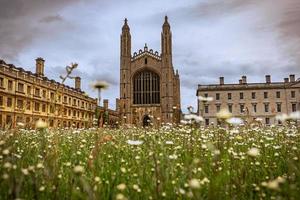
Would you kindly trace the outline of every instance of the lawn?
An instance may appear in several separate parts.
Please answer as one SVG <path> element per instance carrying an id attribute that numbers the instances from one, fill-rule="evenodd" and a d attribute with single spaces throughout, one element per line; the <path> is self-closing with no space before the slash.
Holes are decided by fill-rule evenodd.
<path id="1" fill-rule="evenodd" d="M 0 132 L 0 199 L 125 199 L 225 199 L 300 199 L 300 132 L 298 127 L 292 125 L 282 126 L 254 126 L 248 127 L 244 126 L 227 128 L 196 128 L 189 125 L 175 127 L 167 126 L 157 129 L 122 128 L 118 129 L 98 129 L 80 130 L 70 129 L 50 130 L 45 128 L 38 130 L 26 130 L 18 129 Z"/>

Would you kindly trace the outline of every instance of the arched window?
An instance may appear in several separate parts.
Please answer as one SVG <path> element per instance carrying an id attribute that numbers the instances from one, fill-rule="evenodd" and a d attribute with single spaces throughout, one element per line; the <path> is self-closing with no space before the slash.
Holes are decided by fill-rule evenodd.
<path id="1" fill-rule="evenodd" d="M 155 73 L 151 71 L 146 70 L 136 74 L 133 78 L 133 103 L 136 104 L 159 104 L 160 102 L 160 81 L 159 76 Z"/>

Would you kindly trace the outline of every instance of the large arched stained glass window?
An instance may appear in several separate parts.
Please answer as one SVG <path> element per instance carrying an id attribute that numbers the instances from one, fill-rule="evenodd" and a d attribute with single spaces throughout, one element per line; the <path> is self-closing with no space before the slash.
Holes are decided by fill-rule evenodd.
<path id="1" fill-rule="evenodd" d="M 151 71 L 146 70 L 138 73 L 133 77 L 133 103 L 136 104 L 159 104 L 160 102 L 160 81 L 159 76 L 155 73 Z"/>

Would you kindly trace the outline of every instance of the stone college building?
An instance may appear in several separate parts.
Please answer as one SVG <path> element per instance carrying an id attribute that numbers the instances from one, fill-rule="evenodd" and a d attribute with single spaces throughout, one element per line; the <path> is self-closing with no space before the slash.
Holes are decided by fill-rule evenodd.
<path id="1" fill-rule="evenodd" d="M 87 128 L 92 126 L 97 100 L 89 97 L 81 90 L 81 77 L 75 77 L 75 82 L 74 87 L 67 86 L 56 81 L 48 79 L 44 74 L 45 60 L 41 58 L 36 58 L 36 72 L 27 71 L 12 64 L 8 64 L 4 61 L 0 59 L 0 129 L 16 127 L 17 123 L 23 123 L 26 127 L 24 128 L 34 128 L 36 121 L 40 119 L 48 123 L 50 127 L 68 127 Z"/>
<path id="2" fill-rule="evenodd" d="M 198 85 L 197 96 L 208 97 L 213 97 L 213 101 L 202 101 L 198 100 L 198 114 L 204 117 L 205 125 L 213 124 L 217 126 L 218 122 L 215 114 L 223 108 L 226 109 L 236 117 L 247 118 L 247 120 L 251 121 L 259 118 L 261 122 L 268 125 L 271 124 L 280 124 L 281 122 L 276 120 L 276 116 L 284 113 L 287 114 L 300 110 L 300 79 L 296 80 L 295 75 L 291 74 L 289 78 L 284 78 L 284 81 L 280 82 L 271 82 L 271 75 L 265 75 L 265 83 L 247 83 L 247 76 L 242 76 L 238 84 L 224 84 L 224 77 L 219 77 L 219 84 L 202 85 Z"/>

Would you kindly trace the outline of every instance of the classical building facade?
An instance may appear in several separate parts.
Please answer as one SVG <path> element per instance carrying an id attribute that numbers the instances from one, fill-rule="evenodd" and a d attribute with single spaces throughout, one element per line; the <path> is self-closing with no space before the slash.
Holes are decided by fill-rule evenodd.
<path id="1" fill-rule="evenodd" d="M 0 128 L 11 127 L 15 127 L 18 122 L 23 122 L 25 126 L 33 128 L 35 126 L 35 122 L 40 119 L 46 121 L 50 127 L 91 127 L 93 121 L 97 100 L 89 97 L 81 90 L 81 81 L 80 77 L 75 77 L 75 88 L 68 86 L 47 78 L 44 74 L 45 61 L 41 58 L 36 58 L 36 73 L 31 72 L 7 63 L 0 59 Z"/>
<path id="2" fill-rule="evenodd" d="M 202 101 L 198 99 L 198 112 L 205 120 L 205 125 L 214 124 L 218 124 L 216 113 L 223 108 L 227 109 L 231 112 L 233 116 L 238 117 L 246 118 L 251 121 L 255 119 L 260 118 L 264 124 L 277 124 L 282 122 L 275 120 L 276 115 L 285 113 L 286 114 L 300 110 L 300 79 L 296 80 L 294 75 L 292 75 L 288 78 L 284 78 L 284 82 L 271 82 L 271 75 L 266 75 L 265 83 L 247 83 L 247 76 L 242 76 L 238 84 L 224 84 L 224 77 L 220 77 L 219 84 L 203 85 L 198 85 L 197 96 L 208 97 L 213 97 L 213 101 Z"/>
<path id="3" fill-rule="evenodd" d="M 176 123 L 180 121 L 181 110 L 180 103 L 180 80 L 178 71 L 174 72 L 172 60 L 172 35 L 169 22 L 167 16 L 162 27 L 161 40 L 161 54 L 148 48 L 146 44 L 143 50 L 142 49 L 132 54 L 131 49 L 131 38 L 130 29 L 126 18 L 122 29 L 120 51 L 120 96 L 119 109 L 121 121 L 126 124 L 133 124 L 139 126 L 145 126 L 151 123 L 158 125 L 162 123 Z"/>

